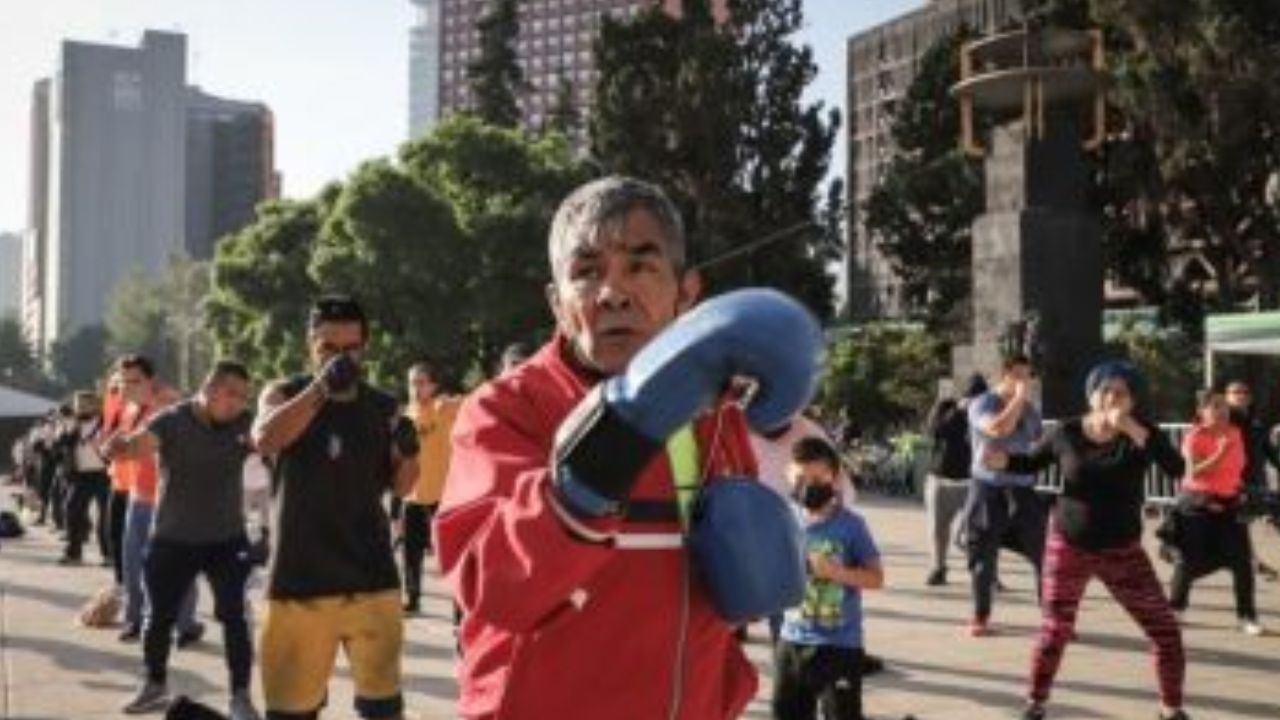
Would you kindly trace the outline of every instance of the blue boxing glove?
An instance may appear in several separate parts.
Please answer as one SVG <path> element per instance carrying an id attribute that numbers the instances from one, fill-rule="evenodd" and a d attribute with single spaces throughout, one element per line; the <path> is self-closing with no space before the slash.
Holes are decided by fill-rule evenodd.
<path id="1" fill-rule="evenodd" d="M 668 438 L 719 397 L 733 378 L 745 376 L 755 380 L 757 389 L 746 410 L 749 423 L 759 431 L 770 431 L 787 422 L 811 399 L 821 365 L 823 345 L 821 330 L 815 318 L 799 303 L 774 290 L 752 289 L 732 292 L 702 303 L 651 340 L 631 361 L 626 371 L 597 385 L 559 428 L 554 456 L 556 490 L 572 511 L 584 516 L 600 516 L 620 512 L 645 466 L 662 448 Z"/>

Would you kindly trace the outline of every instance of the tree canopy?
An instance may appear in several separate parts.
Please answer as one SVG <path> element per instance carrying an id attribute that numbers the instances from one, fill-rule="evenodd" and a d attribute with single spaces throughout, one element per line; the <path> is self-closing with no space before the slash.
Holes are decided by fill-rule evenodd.
<path id="1" fill-rule="evenodd" d="M 372 320 L 368 369 L 374 381 L 399 387 L 407 367 L 419 360 L 431 360 L 444 383 L 457 385 L 487 374 L 504 346 L 514 340 L 536 340 L 549 334 L 553 324 L 542 293 L 549 276 L 545 247 L 550 220 L 561 198 L 586 176 L 563 137 L 555 133 L 532 135 L 520 129 L 498 127 L 462 114 L 445 120 L 423 137 L 403 146 L 396 158 L 370 161 L 311 201 L 264 203 L 255 222 L 218 245 L 209 315 L 219 352 L 247 361 L 257 376 L 276 377 L 305 369 L 306 316 L 310 301 L 323 292 L 354 294 Z"/>
<path id="2" fill-rule="evenodd" d="M 600 77 L 589 124 L 592 154 L 603 170 L 644 178 L 666 189 L 681 209 L 689 236 L 690 253 L 695 264 L 733 256 L 705 269 L 711 292 L 744 285 L 774 286 L 794 295 L 825 319 L 833 314 L 833 279 L 827 267 L 838 258 L 842 243 L 839 221 L 842 191 L 839 182 L 824 183 L 839 118 L 838 111 L 803 102 L 802 94 L 817 72 L 811 51 L 792 40 L 803 19 L 800 0 L 741 0 L 733 3 L 727 20 L 717 21 L 707 0 L 685 0 L 677 17 L 656 6 L 624 21 L 607 21 L 595 46 Z M 785 240 L 752 249 L 751 244 L 776 232 L 799 228 Z"/>

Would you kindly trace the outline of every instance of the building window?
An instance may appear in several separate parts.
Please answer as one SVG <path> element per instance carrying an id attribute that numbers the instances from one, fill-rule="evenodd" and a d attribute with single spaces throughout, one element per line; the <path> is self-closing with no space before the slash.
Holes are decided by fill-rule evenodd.
<path id="1" fill-rule="evenodd" d="M 117 71 L 113 75 L 113 100 L 115 108 L 122 111 L 140 111 L 143 107 L 142 78 L 139 72 Z"/>

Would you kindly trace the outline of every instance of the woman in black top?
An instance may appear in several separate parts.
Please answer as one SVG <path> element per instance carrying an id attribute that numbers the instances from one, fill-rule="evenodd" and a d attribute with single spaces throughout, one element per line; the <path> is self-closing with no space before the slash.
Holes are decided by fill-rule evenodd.
<path id="1" fill-rule="evenodd" d="M 1026 720 L 1040 720 L 1066 644 L 1073 638 L 1077 610 L 1089 580 L 1096 574 L 1152 641 L 1160 689 L 1162 720 L 1187 719 L 1181 708 L 1185 661 L 1180 629 L 1141 542 L 1145 474 L 1153 462 L 1169 475 L 1180 476 L 1185 468 L 1181 457 L 1161 431 L 1134 414 L 1135 396 L 1141 396 L 1141 375 L 1128 362 L 1110 361 L 1093 368 L 1085 385 L 1090 409 L 1084 416 L 1066 421 L 1025 455 L 1006 455 L 994 450 L 983 457 L 989 467 L 1030 474 L 1057 462 L 1064 480 L 1062 493 L 1055 506 L 1046 545 L 1042 592 L 1043 621 L 1033 656 Z"/>

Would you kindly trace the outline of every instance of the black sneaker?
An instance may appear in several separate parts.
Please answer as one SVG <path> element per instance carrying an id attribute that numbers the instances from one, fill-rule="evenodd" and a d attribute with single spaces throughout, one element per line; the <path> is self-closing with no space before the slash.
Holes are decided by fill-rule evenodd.
<path id="1" fill-rule="evenodd" d="M 864 654 L 863 656 L 860 670 L 863 677 L 874 675 L 883 671 L 885 667 L 883 660 L 880 657 L 869 654 Z"/>
<path id="2" fill-rule="evenodd" d="M 141 628 L 139 624 L 129 623 L 124 628 L 119 634 L 117 638 L 121 643 L 134 643 L 139 641 L 141 634 Z"/>
<path id="3" fill-rule="evenodd" d="M 1020 720 L 1042 720 L 1046 717 L 1043 705 L 1037 704 L 1028 704 L 1020 716 Z"/>
<path id="4" fill-rule="evenodd" d="M 83 565 L 83 561 L 80 556 L 72 555 L 63 555 L 58 559 L 57 564 L 61 566 L 79 566 Z"/>
<path id="5" fill-rule="evenodd" d="M 932 571 L 931 571 L 926 580 L 926 585 L 932 587 L 947 585 L 946 573 L 946 569 L 937 569 Z"/>
<path id="6" fill-rule="evenodd" d="M 205 626 L 201 623 L 197 622 L 190 627 L 181 631 L 176 637 L 175 642 L 177 649 L 184 649 L 201 641 L 205 632 Z"/>
<path id="7" fill-rule="evenodd" d="M 418 602 L 414 601 L 412 602 L 406 602 L 403 606 L 403 612 L 405 616 L 416 616 L 420 614 L 420 606 Z"/>
<path id="8" fill-rule="evenodd" d="M 1180 709 L 1169 715 L 1161 713 L 1157 714 L 1157 720 L 1190 720 L 1189 716 L 1184 711 Z"/>

